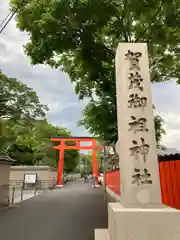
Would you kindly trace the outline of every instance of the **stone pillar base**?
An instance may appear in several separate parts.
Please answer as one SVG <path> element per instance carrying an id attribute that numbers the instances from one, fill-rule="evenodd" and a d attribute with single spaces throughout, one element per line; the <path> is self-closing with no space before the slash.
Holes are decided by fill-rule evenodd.
<path id="1" fill-rule="evenodd" d="M 92 186 L 92 187 L 97 188 L 99 188 L 101 186 L 97 184 L 93 185 Z"/>
<path id="2" fill-rule="evenodd" d="M 102 233 L 99 229 L 100 232 L 94 235 L 98 237 L 94 240 L 99 240 L 102 234 L 107 234 L 107 239 L 112 240 L 130 240 L 128 239 L 135 240 L 180 240 L 180 211 L 170 208 L 166 207 L 157 209 L 145 209 L 129 208 L 125 208 L 119 203 L 108 203 L 108 229 Z"/>
<path id="3" fill-rule="evenodd" d="M 63 188 L 65 186 L 63 185 L 56 185 L 56 188 Z"/>
<path id="4" fill-rule="evenodd" d="M 110 240 L 109 235 L 108 229 L 96 229 L 95 232 L 95 240 Z"/>

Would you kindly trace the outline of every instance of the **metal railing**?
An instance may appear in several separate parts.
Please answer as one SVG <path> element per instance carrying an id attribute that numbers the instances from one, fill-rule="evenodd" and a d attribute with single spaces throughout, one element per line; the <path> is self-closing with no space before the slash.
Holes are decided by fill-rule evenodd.
<path id="1" fill-rule="evenodd" d="M 46 189 L 40 188 L 42 189 L 38 189 L 37 186 L 33 186 L 32 188 L 28 188 L 28 189 L 23 186 L 10 186 L 9 191 L 9 204 L 12 205 L 16 203 L 18 203 L 24 201 L 26 199 L 32 198 L 33 197 L 40 193 L 44 192 L 44 191 L 48 189 Z"/>
<path id="2" fill-rule="evenodd" d="M 35 196 L 46 191 L 54 189 L 54 188 L 56 185 L 56 178 L 49 180 L 36 180 L 38 181 L 34 184 L 24 184 L 24 181 L 20 180 L 13 180 L 8 183 L 10 184 L 4 185 L 0 185 L 0 208 L 2 208 L 6 206 L 11 205 L 22 202 L 23 201 L 27 199 Z M 77 179 L 79 177 L 75 175 L 68 175 L 67 177 L 67 181 L 73 181 Z"/>
<path id="3" fill-rule="evenodd" d="M 11 181 L 10 184 L 6 185 L 1 185 L 0 188 L 0 208 L 7 207 L 5 206 L 12 205 L 18 203 L 19 203 L 25 200 L 33 197 L 39 194 L 52 189 L 56 186 L 55 185 L 54 181 L 50 180 L 44 181 L 39 180 L 35 183 L 37 184 L 24 184 L 23 181 Z"/>

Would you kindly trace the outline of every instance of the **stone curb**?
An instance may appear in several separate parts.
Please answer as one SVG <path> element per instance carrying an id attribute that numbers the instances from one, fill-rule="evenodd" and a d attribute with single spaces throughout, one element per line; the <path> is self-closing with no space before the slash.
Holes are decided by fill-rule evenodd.
<path id="1" fill-rule="evenodd" d="M 115 193 L 107 187 L 106 186 L 106 190 L 109 195 L 115 200 L 118 202 L 120 201 L 120 196 Z"/>

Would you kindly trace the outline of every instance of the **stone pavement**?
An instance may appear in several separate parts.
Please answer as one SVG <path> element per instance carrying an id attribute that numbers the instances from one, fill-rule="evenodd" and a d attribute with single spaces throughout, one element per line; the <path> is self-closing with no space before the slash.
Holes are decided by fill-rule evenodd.
<path id="1" fill-rule="evenodd" d="M 104 203 L 103 188 L 92 188 L 90 184 L 86 184 L 81 180 L 77 180 L 77 181 L 69 183 L 62 189 L 56 189 L 50 192 L 42 194 L 36 197 L 0 212 L 0 239 L 12 240 L 87 240 L 94 240 L 94 228 L 107 228 L 107 205 Z"/>

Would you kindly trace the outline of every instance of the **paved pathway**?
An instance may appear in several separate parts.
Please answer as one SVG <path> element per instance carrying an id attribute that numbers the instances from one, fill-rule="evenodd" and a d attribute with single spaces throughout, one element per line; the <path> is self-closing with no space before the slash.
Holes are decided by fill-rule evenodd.
<path id="1" fill-rule="evenodd" d="M 94 228 L 107 228 L 107 207 L 103 199 L 103 190 L 98 188 L 92 188 L 90 184 L 86 184 L 81 180 L 79 180 L 74 182 L 68 183 L 64 189 L 56 189 L 51 192 L 40 195 L 34 198 L 5 210 L 0 211 L 0 239 L 9 240 L 94 240 Z"/>

